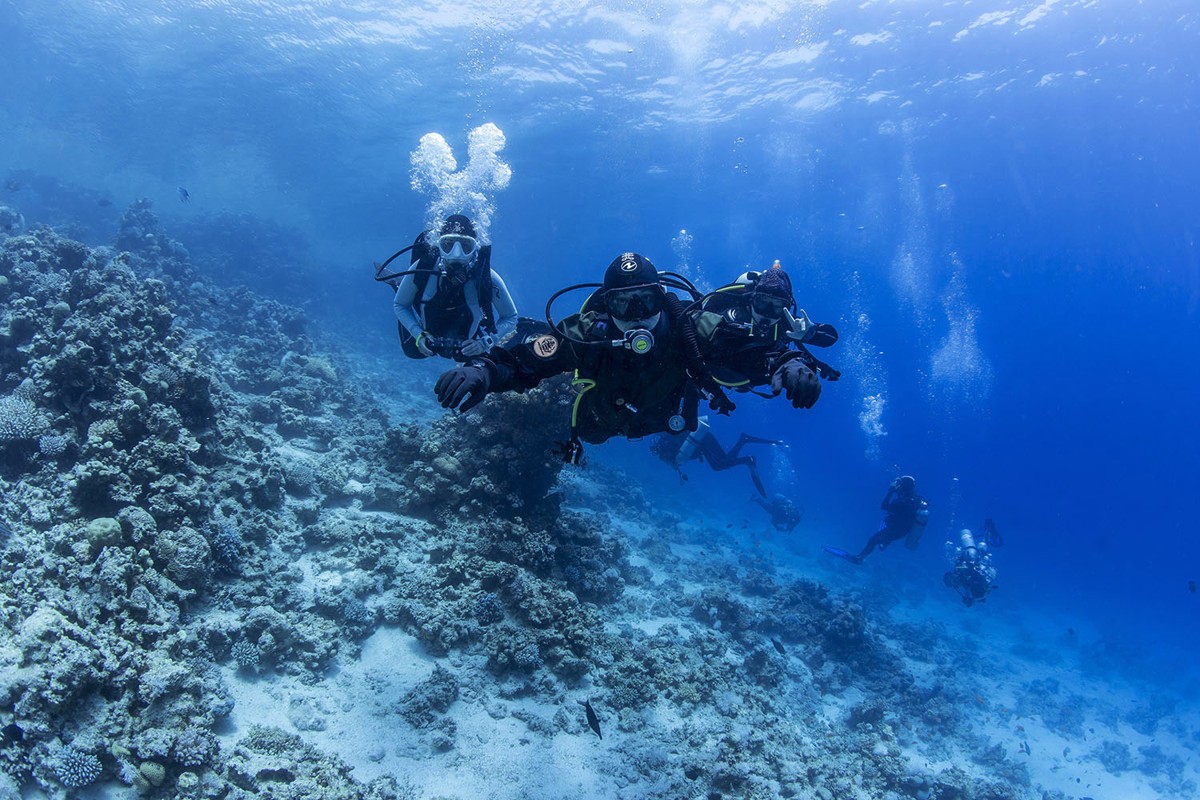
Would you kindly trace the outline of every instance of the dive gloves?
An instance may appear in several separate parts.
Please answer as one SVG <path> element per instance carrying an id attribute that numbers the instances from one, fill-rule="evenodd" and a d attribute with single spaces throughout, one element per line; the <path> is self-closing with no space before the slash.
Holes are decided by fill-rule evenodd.
<path id="1" fill-rule="evenodd" d="M 771 378 L 771 393 L 776 396 L 783 390 L 795 408 L 812 408 L 820 395 L 821 387 L 817 374 L 800 359 L 791 359 L 777 368 Z"/>
<path id="2" fill-rule="evenodd" d="M 448 409 L 457 408 L 460 413 L 464 413 L 479 404 L 488 393 L 491 381 L 491 374 L 485 365 L 478 363 L 472 363 L 449 370 L 442 374 L 435 385 L 435 393 L 441 406 Z"/>

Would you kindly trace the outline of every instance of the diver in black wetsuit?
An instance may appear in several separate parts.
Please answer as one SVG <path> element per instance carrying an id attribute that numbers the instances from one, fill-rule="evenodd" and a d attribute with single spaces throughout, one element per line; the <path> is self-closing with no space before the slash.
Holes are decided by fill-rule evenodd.
<path id="1" fill-rule="evenodd" d="M 750 497 L 754 501 L 770 514 L 772 524 L 776 530 L 790 533 L 803 519 L 804 512 L 789 499 L 777 493 L 769 501 L 757 496 Z"/>
<path id="2" fill-rule="evenodd" d="M 864 559 L 877 548 L 884 549 L 890 544 L 901 539 L 906 539 L 906 548 L 916 550 L 928 519 L 928 502 L 915 493 L 915 479 L 906 475 L 893 480 L 880 508 L 887 513 L 880 528 L 869 540 L 859 554 L 850 554 L 842 549 L 828 546 L 823 549 L 856 564 L 862 564 Z"/>
<path id="3" fill-rule="evenodd" d="M 778 445 L 781 441 L 761 438 L 742 433 L 733 447 L 726 451 L 712 432 L 706 417 L 700 417 L 696 430 L 686 434 L 660 434 L 651 442 L 652 451 L 661 459 L 675 468 L 683 480 L 687 479 L 682 470 L 685 464 L 691 461 L 701 461 L 708 464 L 713 471 L 722 471 L 738 466 L 745 466 L 758 493 L 765 498 L 766 492 L 758 471 L 755 456 L 740 456 L 741 448 L 747 444 L 759 444 Z"/>

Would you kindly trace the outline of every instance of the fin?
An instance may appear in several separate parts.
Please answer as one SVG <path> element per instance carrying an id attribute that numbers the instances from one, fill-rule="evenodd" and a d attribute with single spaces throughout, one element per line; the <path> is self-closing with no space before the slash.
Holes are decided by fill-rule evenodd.
<path id="1" fill-rule="evenodd" d="M 824 546 L 823 548 L 825 552 L 856 564 L 862 564 L 861 560 L 855 556 L 840 548 L 829 546 Z"/>

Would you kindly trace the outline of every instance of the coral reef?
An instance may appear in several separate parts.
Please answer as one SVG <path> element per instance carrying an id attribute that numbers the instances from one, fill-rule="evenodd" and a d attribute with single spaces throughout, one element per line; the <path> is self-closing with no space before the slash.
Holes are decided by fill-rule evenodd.
<path id="1" fill-rule="evenodd" d="M 279 726 L 257 724 L 231 736 L 236 688 L 284 685 L 319 691 L 390 633 L 403 634 L 423 658 L 410 681 L 372 699 L 373 712 L 419 745 L 403 757 L 445 759 L 446 770 L 466 762 L 461 713 L 480 710 L 526 739 L 592 735 L 580 704 L 586 697 L 604 725 L 604 766 L 624 769 L 615 797 L 1030 798 L 1040 796 L 1010 745 L 975 733 L 970 698 L 937 631 L 907 624 L 883 632 L 871 601 L 779 569 L 760 555 L 727 552 L 703 538 L 700 558 L 687 521 L 662 513 L 615 471 L 566 472 L 553 447 L 566 433 L 570 396 L 564 383 L 550 382 L 527 394 L 493 397 L 469 415 L 444 414 L 429 425 L 393 424 L 366 390 L 348 380 L 355 364 L 315 345 L 301 312 L 207 279 L 140 200 L 124 213 L 113 248 L 89 248 L 46 228 L 12 230 L 0 243 L 0 562 L 7 578 L 0 586 L 0 798 L 27 788 L 58 798 L 90 784 L 124 784 L 146 797 L 395 799 L 418 797 L 417 789 L 390 776 L 358 781 L 346 761 L 307 739 L 330 729 L 345 704 L 298 694 L 281 698 Z M 1081 699 L 1051 678 L 1018 691 L 1012 710 L 1066 736 L 1082 732 Z M 1187 787 L 1181 759 L 1151 743 L 1134 748 L 1106 738 L 1087 754 L 1111 771 L 1139 771 Z M 1133 714 L 1139 729 L 1161 729 L 1168 705 Z"/>

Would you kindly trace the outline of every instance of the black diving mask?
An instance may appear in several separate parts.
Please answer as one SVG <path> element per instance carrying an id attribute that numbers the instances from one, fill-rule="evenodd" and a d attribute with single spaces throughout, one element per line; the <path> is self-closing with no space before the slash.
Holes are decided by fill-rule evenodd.
<path id="1" fill-rule="evenodd" d="M 661 289 L 656 285 L 650 285 L 621 289 L 609 289 L 605 295 L 604 301 L 610 315 L 619 319 L 632 320 L 638 320 L 650 317 L 659 312 L 662 308 L 663 300 Z"/>
<path id="2" fill-rule="evenodd" d="M 772 295 L 755 293 L 751 300 L 751 306 L 753 311 L 760 316 L 768 319 L 777 320 L 781 318 L 785 309 L 790 305 L 786 299 Z"/>

